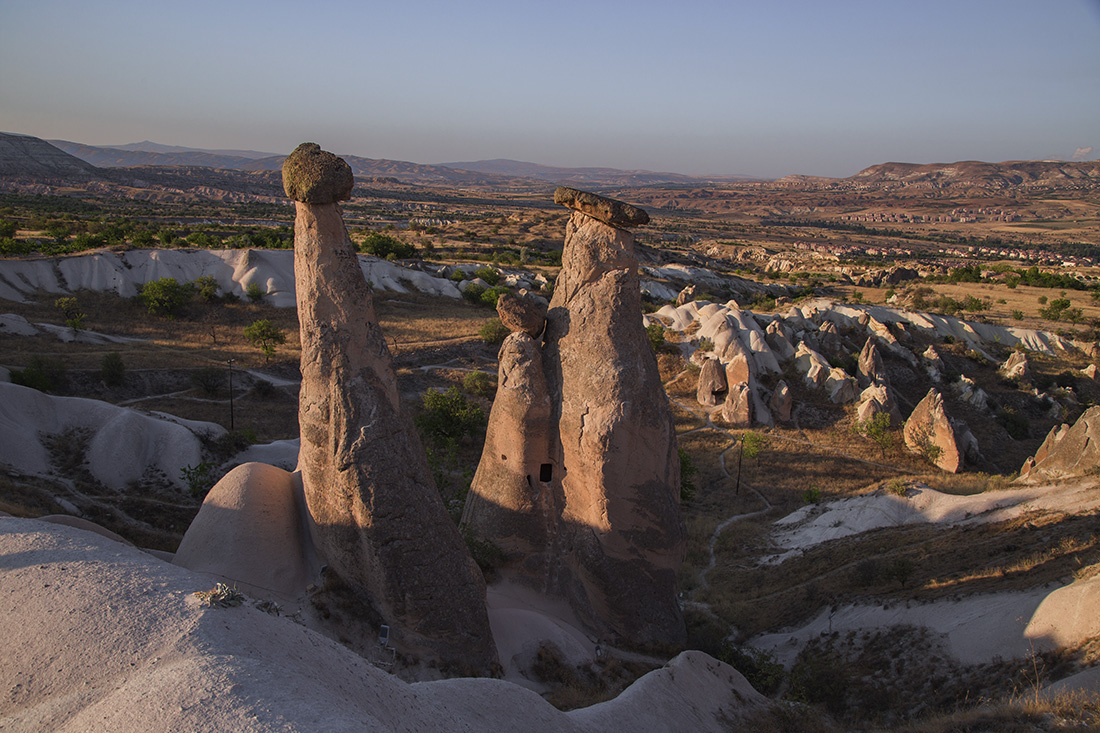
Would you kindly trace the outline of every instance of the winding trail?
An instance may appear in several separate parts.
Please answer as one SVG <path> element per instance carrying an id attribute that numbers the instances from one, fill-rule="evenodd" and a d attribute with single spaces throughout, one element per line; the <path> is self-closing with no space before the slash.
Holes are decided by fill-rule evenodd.
<path id="1" fill-rule="evenodd" d="M 732 515 L 722 520 L 713 531 L 707 543 L 708 559 L 706 567 L 700 570 L 695 588 L 691 591 L 689 604 L 710 609 L 707 604 L 692 600 L 698 592 L 709 587 L 707 576 L 716 565 L 715 549 L 720 536 L 731 526 L 737 522 L 767 514 L 775 507 L 758 488 L 742 480 L 741 484 L 758 497 L 765 507 L 756 511 Z M 714 423 L 709 412 L 692 403 L 687 403 L 681 399 L 669 397 L 671 403 L 703 422 L 700 426 L 688 429 L 678 433 L 679 437 L 706 430 L 711 430 L 729 439 L 731 444 L 719 454 L 719 468 L 728 481 L 735 481 L 726 464 L 726 455 L 737 446 L 740 439 L 733 431 Z M 768 438 L 811 447 L 817 450 L 824 450 L 849 460 L 906 474 L 913 474 L 912 470 L 865 459 L 850 455 L 831 447 L 819 445 L 808 439 L 797 424 L 797 408 L 795 414 L 795 427 L 803 438 L 796 438 L 771 433 Z M 686 369 L 678 374 L 670 382 L 674 381 L 686 374 Z"/>
<path id="2" fill-rule="evenodd" d="M 697 584 L 691 593 L 692 599 L 700 590 L 708 587 L 707 575 L 716 565 L 715 547 L 719 538 L 726 529 L 736 522 L 765 514 L 774 507 L 757 488 L 743 481 L 742 483 L 763 502 L 765 508 L 753 512 L 738 514 L 725 518 L 713 531 L 708 541 L 708 562 L 706 567 L 700 571 Z M 702 426 L 681 432 L 679 436 L 685 435 L 704 430 L 713 430 L 729 438 L 730 444 L 719 454 L 719 468 L 728 481 L 734 480 L 726 465 L 726 456 L 738 443 L 739 438 L 729 429 L 716 425 L 707 412 L 670 397 L 670 402 L 705 422 Z M 709 609 L 708 605 L 693 601 L 689 601 L 694 605 L 705 606 Z M 676 377 L 682 376 L 683 372 Z"/>

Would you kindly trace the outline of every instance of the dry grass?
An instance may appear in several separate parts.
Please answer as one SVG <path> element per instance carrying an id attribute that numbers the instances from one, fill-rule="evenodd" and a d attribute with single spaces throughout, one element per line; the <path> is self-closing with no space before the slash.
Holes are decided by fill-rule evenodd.
<path id="1" fill-rule="evenodd" d="M 901 733 L 959 733 L 965 731 L 1001 731 L 1007 733 L 1028 733 L 1038 731 L 1100 730 L 1100 694 L 1078 691 L 1050 696 L 1043 696 L 1036 700 L 1032 695 L 986 702 L 954 712 L 937 714 L 894 728 Z"/>
<path id="2" fill-rule="evenodd" d="M 1008 522 L 948 528 L 926 525 L 881 529 L 811 547 L 777 567 L 756 565 L 756 559 L 767 552 L 766 537 L 758 532 L 739 534 L 752 523 L 736 524 L 716 547 L 718 564 L 708 577 L 710 588 L 700 591 L 696 599 L 711 604 L 715 612 L 745 636 L 805 621 L 823 607 L 840 603 L 864 602 L 875 603 L 931 599 L 968 594 L 1029 589 L 1050 582 L 1059 582 L 1096 563 L 1099 538 L 1095 531 L 1097 516 L 1033 515 Z M 890 568 L 900 560 L 910 565 L 903 583 Z"/>

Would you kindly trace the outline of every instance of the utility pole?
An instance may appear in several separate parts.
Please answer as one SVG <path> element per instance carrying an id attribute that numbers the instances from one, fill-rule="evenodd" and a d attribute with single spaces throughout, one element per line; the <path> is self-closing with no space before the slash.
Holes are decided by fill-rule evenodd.
<path id="1" fill-rule="evenodd" d="M 230 401 L 230 431 L 232 434 L 235 430 L 234 421 L 234 399 L 232 375 L 233 373 L 233 364 L 235 360 L 231 358 L 227 360 L 228 370 L 229 395 Z"/>
<path id="2" fill-rule="evenodd" d="M 735 494 L 739 495 L 741 470 L 743 454 L 744 436 L 742 436 L 739 443 L 739 451 L 738 468 L 737 472 Z"/>

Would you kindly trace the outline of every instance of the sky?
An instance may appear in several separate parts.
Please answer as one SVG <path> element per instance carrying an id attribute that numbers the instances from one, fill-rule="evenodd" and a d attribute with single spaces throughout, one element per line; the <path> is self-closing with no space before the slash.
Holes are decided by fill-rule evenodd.
<path id="1" fill-rule="evenodd" d="M 179 1 L 145 0 L 0 0 L 0 130 L 101 146 L 148 141 L 207 149 L 246 149 L 283 153 L 308 140 L 339 154 L 430 163 L 506 158 L 564 167 L 600 166 L 706 175 L 850 175 L 876 163 L 1100 159 L 1100 0 L 770 0 L 587 0 L 446 0 Z"/>

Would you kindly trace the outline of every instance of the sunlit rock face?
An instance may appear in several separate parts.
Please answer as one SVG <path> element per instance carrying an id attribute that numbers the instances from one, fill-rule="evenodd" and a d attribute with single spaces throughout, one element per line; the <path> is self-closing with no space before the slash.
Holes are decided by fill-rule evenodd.
<path id="1" fill-rule="evenodd" d="M 395 644 L 404 651 L 468 671 L 488 673 L 497 660 L 486 613 L 484 581 L 437 493 L 423 450 L 409 417 L 402 411 L 390 354 L 374 313 L 371 295 L 335 201 L 350 194 L 343 161 L 306 143 L 293 153 L 283 167 L 286 192 L 296 196 L 295 275 L 301 338 L 300 449 L 299 466 L 316 543 L 332 574 L 364 604 L 362 615 L 370 623 L 391 625 Z"/>
<path id="2" fill-rule="evenodd" d="M 554 200 L 574 210 L 567 225 L 562 267 L 549 308 L 541 348 L 517 322 L 501 350 L 498 396 L 490 418 L 487 442 L 468 501 L 463 523 L 478 537 L 493 542 L 510 557 L 504 572 L 550 595 L 567 598 L 578 618 L 601 638 L 631 645 L 677 645 L 685 641 L 684 623 L 677 600 L 677 571 L 685 553 L 686 535 L 679 509 L 679 464 L 672 419 L 654 355 L 640 319 L 641 303 L 633 236 L 623 227 L 648 221 L 644 210 L 573 189 L 559 189 Z"/>

